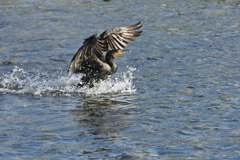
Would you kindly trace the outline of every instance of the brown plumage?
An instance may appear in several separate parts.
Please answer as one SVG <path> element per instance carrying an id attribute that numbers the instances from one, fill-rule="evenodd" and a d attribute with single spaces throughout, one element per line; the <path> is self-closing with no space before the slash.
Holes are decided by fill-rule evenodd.
<path id="1" fill-rule="evenodd" d="M 81 87 L 89 83 L 91 88 L 94 82 L 98 82 L 105 79 L 110 75 L 114 74 L 117 70 L 117 64 L 113 61 L 115 57 L 122 54 L 126 52 L 131 52 L 128 50 L 122 50 L 129 45 L 129 42 L 134 41 L 136 36 L 137 37 L 141 35 L 142 31 L 135 31 L 143 26 L 139 23 L 126 27 L 120 27 L 107 30 L 102 33 L 99 37 L 95 34 L 85 39 L 83 44 L 74 56 L 69 66 L 68 73 L 82 73 L 84 74 L 79 85 Z M 104 52 L 107 52 L 105 57 Z"/>

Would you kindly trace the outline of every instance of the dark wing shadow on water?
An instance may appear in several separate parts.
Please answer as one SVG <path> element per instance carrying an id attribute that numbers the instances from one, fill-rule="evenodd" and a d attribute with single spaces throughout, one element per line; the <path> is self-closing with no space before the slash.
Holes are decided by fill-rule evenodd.
<path id="1" fill-rule="evenodd" d="M 107 135 L 113 133 L 117 132 L 117 131 L 121 125 L 125 123 L 123 118 L 121 117 L 124 117 L 128 115 L 133 112 L 138 112 L 137 106 L 131 103 L 132 102 L 122 101 L 106 98 L 102 98 L 97 100 L 91 99 L 86 100 L 83 104 L 77 106 L 76 109 L 71 111 L 71 112 L 75 117 L 76 121 L 77 119 L 79 123 L 82 126 L 90 127 L 89 129 L 89 133 L 96 135 L 100 135 L 102 134 Z"/>
<path id="2" fill-rule="evenodd" d="M 123 158 L 128 154 L 128 150 L 118 150 L 124 144 L 121 144 L 122 140 L 129 139 L 128 134 L 124 132 L 130 128 L 134 123 L 131 119 L 132 116 L 136 116 L 140 114 L 140 111 L 136 105 L 130 100 L 135 96 L 127 95 L 121 95 L 122 100 L 115 98 L 120 96 L 118 95 L 106 98 L 102 97 L 95 97 L 90 99 L 86 99 L 83 103 L 77 106 L 76 109 L 71 110 L 71 114 L 72 114 L 79 125 L 79 132 L 73 133 L 78 137 L 80 142 L 82 143 L 83 139 L 88 139 L 88 146 L 84 149 L 83 154 L 89 154 L 89 159 L 94 155 L 98 155 L 101 157 L 103 153 L 105 157 L 110 157 L 115 154 L 114 158 Z M 93 146 L 95 147 L 88 147 Z"/>

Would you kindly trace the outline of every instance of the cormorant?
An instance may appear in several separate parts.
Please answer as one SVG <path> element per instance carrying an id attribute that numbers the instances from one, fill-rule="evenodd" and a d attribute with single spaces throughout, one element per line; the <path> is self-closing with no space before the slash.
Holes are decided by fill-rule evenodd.
<path id="1" fill-rule="evenodd" d="M 142 31 L 135 31 L 143 26 L 138 23 L 130 26 L 124 27 L 120 27 L 107 30 L 102 33 L 99 37 L 95 34 L 85 39 L 82 46 L 79 49 L 72 59 L 67 73 L 82 73 L 84 74 L 81 80 L 77 86 L 82 87 L 85 85 L 89 84 L 89 87 L 93 87 L 93 83 L 101 80 L 105 80 L 109 75 L 116 73 L 117 69 L 117 64 L 113 61 L 115 57 L 120 55 L 126 52 L 130 52 L 130 50 L 123 50 L 130 42 L 135 40 L 134 38 L 141 35 Z M 107 52 L 105 57 L 103 52 Z"/>

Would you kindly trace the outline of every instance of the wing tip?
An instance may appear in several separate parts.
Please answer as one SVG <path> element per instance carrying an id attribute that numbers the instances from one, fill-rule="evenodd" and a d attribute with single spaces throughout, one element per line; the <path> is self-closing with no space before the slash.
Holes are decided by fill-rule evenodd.
<path id="1" fill-rule="evenodd" d="M 127 30 L 135 30 L 139 29 L 144 25 L 140 25 L 141 23 L 141 21 L 137 23 L 126 27 Z"/>

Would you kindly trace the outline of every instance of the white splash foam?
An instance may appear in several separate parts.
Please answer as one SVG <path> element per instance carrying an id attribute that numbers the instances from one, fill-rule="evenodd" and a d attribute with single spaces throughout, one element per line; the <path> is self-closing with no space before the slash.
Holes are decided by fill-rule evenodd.
<path id="1" fill-rule="evenodd" d="M 136 90 L 134 86 L 132 81 L 134 68 L 129 68 L 125 73 L 119 73 L 114 76 L 107 79 L 97 84 L 92 88 L 89 89 L 88 86 L 81 88 L 77 88 L 76 85 L 80 80 L 82 75 L 78 74 L 74 74 L 69 76 L 64 72 L 57 72 L 53 74 L 48 72 L 30 71 L 26 71 L 16 65 L 13 69 L 12 73 L 4 74 L 0 77 L 0 93 L 25 94 L 31 94 L 37 96 L 49 95 L 60 96 L 70 96 L 74 94 L 95 94 L 110 93 L 114 93 L 118 92 L 123 93 L 135 92 Z"/>

